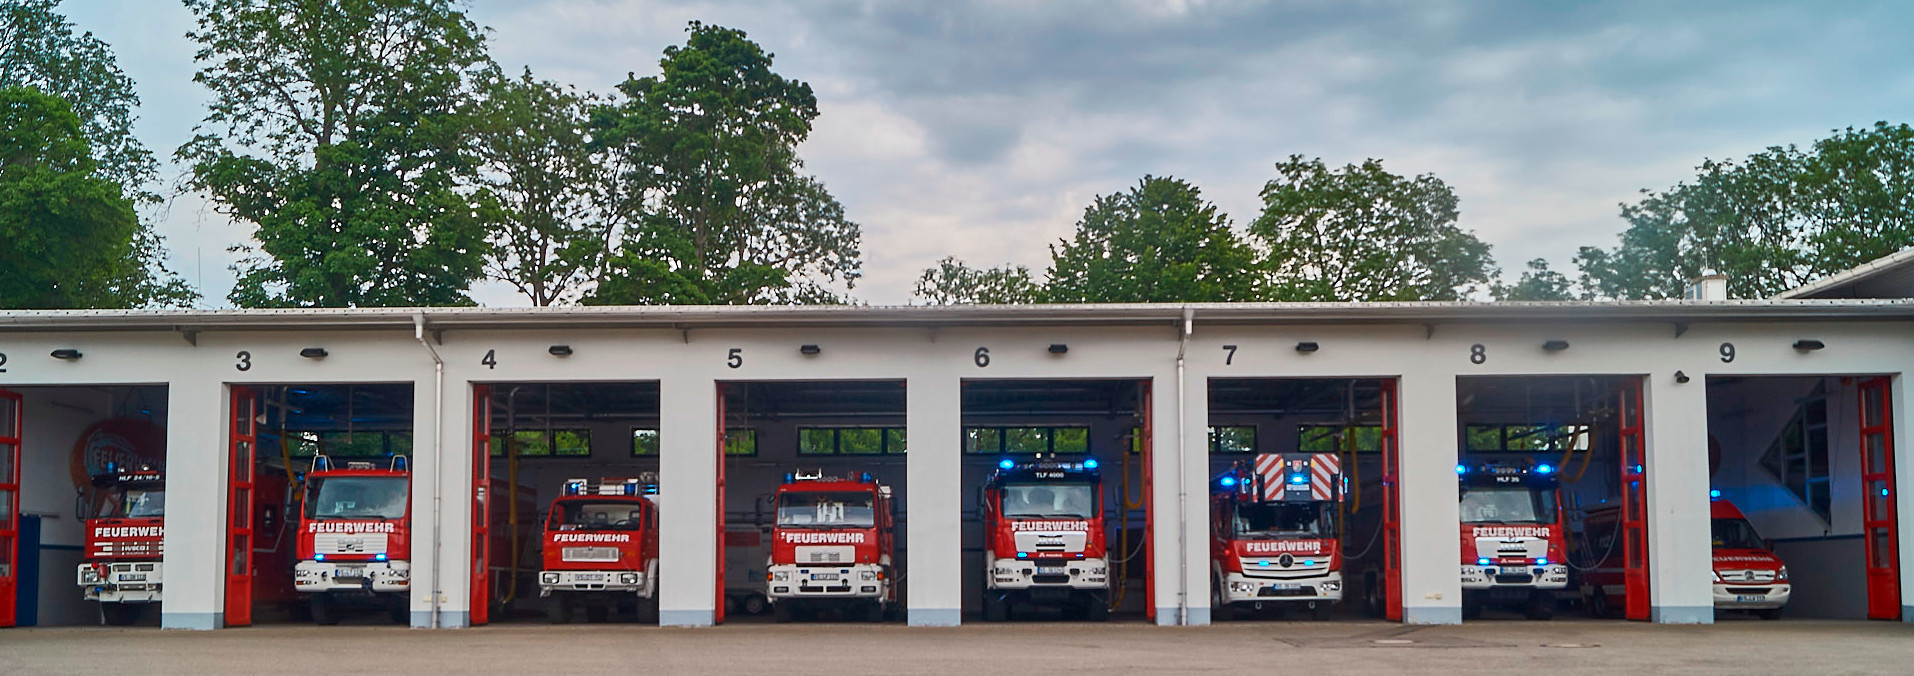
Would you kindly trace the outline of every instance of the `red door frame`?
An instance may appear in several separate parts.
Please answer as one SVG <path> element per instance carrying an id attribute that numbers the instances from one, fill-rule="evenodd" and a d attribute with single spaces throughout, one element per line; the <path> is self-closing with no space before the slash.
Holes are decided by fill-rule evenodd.
<path id="1" fill-rule="evenodd" d="M 1397 379 L 1387 378 L 1380 382 L 1381 426 L 1379 433 L 1382 457 L 1383 527 L 1384 611 L 1385 619 L 1402 622 L 1404 609 L 1401 578 L 1399 470 L 1399 456 Z"/>
<path id="2" fill-rule="evenodd" d="M 719 625 L 725 621 L 726 545 L 727 533 L 726 510 L 726 475 L 727 453 L 726 414 L 726 383 L 716 383 L 716 478 L 715 482 L 716 504 L 716 539 L 714 623 Z"/>
<path id="3" fill-rule="evenodd" d="M 253 513 L 256 508 L 255 471 L 256 473 L 258 396 L 253 389 L 243 386 L 231 386 L 229 440 L 229 488 L 227 497 L 228 521 L 225 564 L 226 576 L 224 623 L 227 627 L 251 626 L 252 622 L 254 520 Z"/>
<path id="4" fill-rule="evenodd" d="M 490 548 L 491 524 L 488 493 L 491 483 L 490 452 L 490 387 L 485 385 L 473 385 L 473 455 L 472 548 L 471 598 L 469 612 L 470 623 L 475 626 L 488 623 L 491 597 Z"/>
<path id="5" fill-rule="evenodd" d="M 1154 390 L 1152 381 L 1146 380 L 1141 383 L 1142 389 L 1141 405 L 1143 442 L 1142 447 L 1141 479 L 1143 487 L 1143 508 L 1145 512 L 1144 551 L 1145 573 L 1145 595 L 1146 617 L 1151 623 L 1156 620 L 1156 594 L 1154 544 L 1153 473 L 1153 413 Z M 1128 517 L 1127 510 L 1121 510 L 1126 521 Z M 1123 507 L 1121 497 L 1118 505 Z M 1177 475 L 1183 474 L 1180 468 Z"/>
<path id="6" fill-rule="evenodd" d="M 1620 484 L 1621 488 L 1625 615 L 1628 620 L 1650 620 L 1651 611 L 1645 459 L 1645 439 L 1643 417 L 1643 381 L 1639 378 L 1632 378 L 1618 389 Z"/>
<path id="7" fill-rule="evenodd" d="M 1858 385 L 1863 497 L 1863 527 L 1869 619 L 1900 620 L 1902 616 L 1899 570 L 1896 507 L 1897 497 L 1893 472 L 1894 454 L 1892 403 L 1889 377 L 1873 377 L 1862 380 Z"/>
<path id="8" fill-rule="evenodd" d="M 0 408 L 5 408 L 5 415 L 0 418 L 0 464 L 0 492 L 5 494 L 0 499 L 0 516 L 0 627 L 13 627 L 17 624 L 19 536 L 18 516 L 19 510 L 19 483 L 24 410 L 22 394 L 0 389 Z"/>

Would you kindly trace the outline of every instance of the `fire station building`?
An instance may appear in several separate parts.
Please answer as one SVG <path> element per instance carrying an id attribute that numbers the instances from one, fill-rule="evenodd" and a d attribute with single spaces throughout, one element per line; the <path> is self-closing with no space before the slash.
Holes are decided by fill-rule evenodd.
<path id="1" fill-rule="evenodd" d="M 1769 301 L 1721 301 L 1718 279 L 1699 283 L 1694 300 L 1647 302 L 1063 305 L 915 307 L 656 307 L 0 312 L 0 601 L 18 625 L 96 624 L 102 611 L 74 572 L 87 558 L 87 522 L 117 499 L 94 478 L 132 465 L 164 475 L 163 600 L 143 622 L 167 628 L 212 629 L 302 618 L 299 596 L 281 592 L 294 556 L 300 480 L 321 456 L 410 473 L 405 545 L 386 554 L 410 564 L 400 617 L 414 627 L 451 628 L 510 621 L 538 602 L 540 524 L 566 481 L 657 474 L 659 623 L 673 627 L 747 621 L 762 610 L 770 495 L 793 472 L 869 473 L 896 490 L 898 620 L 925 627 L 978 621 L 989 563 L 978 496 L 1004 458 L 1095 459 L 1100 469 L 1114 616 L 1165 625 L 1209 625 L 1231 579 L 1216 541 L 1233 517 L 1218 506 L 1219 478 L 1261 454 L 1333 454 L 1341 487 L 1322 529 L 1340 542 L 1343 596 L 1335 615 L 1443 625 L 1509 609 L 1470 595 L 1457 565 L 1494 578 L 1460 507 L 1472 476 L 1514 466 L 1555 476 L 1546 518 L 1560 521 L 1568 582 L 1547 601 L 1565 613 L 1600 612 L 1671 624 L 1714 622 L 1721 597 L 1713 503 L 1732 502 L 1786 567 L 1788 617 L 1914 619 L 1914 581 L 1900 564 L 1914 555 L 1897 524 L 1914 520 L 1894 489 L 1908 480 L 1906 378 L 1914 362 L 1914 256 L 1902 254 Z"/>

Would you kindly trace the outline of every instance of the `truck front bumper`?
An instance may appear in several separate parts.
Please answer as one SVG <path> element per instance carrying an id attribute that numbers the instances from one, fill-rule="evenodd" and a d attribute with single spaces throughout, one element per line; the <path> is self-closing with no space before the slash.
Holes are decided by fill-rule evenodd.
<path id="1" fill-rule="evenodd" d="M 161 601 L 161 585 L 163 569 L 161 562 L 113 562 L 100 564 L 82 563 L 77 568 L 77 582 L 83 589 L 85 600 L 109 603 L 156 603 Z"/>
<path id="2" fill-rule="evenodd" d="M 879 564 L 864 563 L 858 564 L 821 566 L 788 564 L 775 564 L 767 567 L 766 595 L 774 602 L 781 599 L 808 598 L 867 598 L 888 599 L 889 582 Z"/>
<path id="3" fill-rule="evenodd" d="M 1282 579 L 1265 577 L 1250 577 L 1238 572 L 1226 573 L 1221 597 L 1227 603 L 1273 602 L 1292 601 L 1339 601 L 1343 598 L 1342 579 L 1340 571 L 1331 571 L 1324 574 L 1305 578 Z"/>
<path id="4" fill-rule="evenodd" d="M 302 593 L 343 592 L 357 591 L 381 593 L 386 592 L 403 592 L 409 590 L 409 561 L 325 562 L 308 560 L 297 562 L 294 571 L 295 590 Z"/>
<path id="5" fill-rule="evenodd" d="M 1521 565 L 1499 566 L 1461 565 L 1461 588 L 1466 590 L 1529 589 L 1562 589 L 1567 587 L 1568 573 L 1566 565 L 1553 563 L 1546 565 Z"/>
<path id="6" fill-rule="evenodd" d="M 1102 558 L 1065 560 L 1051 559 L 1039 560 L 999 558 L 992 561 L 988 588 L 999 590 L 1016 590 L 1054 588 L 1059 589 L 1100 590 L 1109 589 L 1108 560 Z"/>
<path id="7" fill-rule="evenodd" d="M 540 572 L 538 577 L 541 597 L 547 597 L 556 592 L 593 592 L 632 593 L 642 598 L 650 598 L 654 595 L 651 581 L 644 571 L 614 570 L 588 571 L 576 570 L 545 570 Z"/>
<path id="8" fill-rule="evenodd" d="M 1786 605 L 1791 595 L 1791 584 L 1786 582 L 1764 584 L 1752 583 L 1727 584 L 1713 583 L 1713 600 L 1714 608 L 1722 610 L 1767 610 L 1780 608 Z"/>

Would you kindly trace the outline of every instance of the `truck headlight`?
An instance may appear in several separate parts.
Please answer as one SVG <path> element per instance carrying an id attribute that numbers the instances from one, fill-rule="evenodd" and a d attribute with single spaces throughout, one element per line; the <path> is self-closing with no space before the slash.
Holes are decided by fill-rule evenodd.
<path id="1" fill-rule="evenodd" d="M 1320 584 L 1320 587 L 1323 592 L 1335 592 L 1340 590 L 1340 582 L 1336 581 L 1326 581 Z"/>
<path id="2" fill-rule="evenodd" d="M 625 585 L 633 585 L 637 583 L 637 575 L 634 573 L 621 573 L 619 576 L 619 583 Z"/>
<path id="3" fill-rule="evenodd" d="M 540 579 L 542 584 L 553 585 L 557 584 L 560 579 L 560 575 L 555 572 L 545 572 L 541 574 Z"/>
<path id="4" fill-rule="evenodd" d="M 88 566 L 82 568 L 80 573 L 82 584 L 97 584 L 101 582 L 102 578 L 97 569 Z"/>
<path id="5" fill-rule="evenodd" d="M 774 571 L 772 574 L 773 581 L 789 581 L 790 577 L 790 573 L 787 571 Z"/>
<path id="6" fill-rule="evenodd" d="M 1241 594 L 1250 593 L 1255 590 L 1255 585 L 1249 583 L 1239 582 L 1230 582 L 1230 588 L 1232 592 Z"/>
<path id="7" fill-rule="evenodd" d="M 870 570 L 862 570 L 859 575 L 861 580 L 867 581 L 879 579 L 876 571 Z"/>
<path id="8" fill-rule="evenodd" d="M 1779 568 L 1776 577 L 1777 581 L 1785 581 L 1789 580 L 1789 573 L 1787 567 L 1784 565 Z"/>

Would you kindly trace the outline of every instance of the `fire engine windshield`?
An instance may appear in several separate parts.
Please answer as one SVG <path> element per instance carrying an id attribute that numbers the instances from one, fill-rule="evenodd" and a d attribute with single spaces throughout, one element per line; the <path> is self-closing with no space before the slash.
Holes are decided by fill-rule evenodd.
<path id="1" fill-rule="evenodd" d="M 165 495 L 164 490 L 130 490 L 125 493 L 123 501 L 125 516 L 131 518 L 164 517 Z"/>
<path id="2" fill-rule="evenodd" d="M 1545 490 L 1534 490 L 1520 485 L 1499 485 L 1495 486 L 1464 486 L 1460 499 L 1460 517 L 1462 523 L 1553 523 L 1555 519 L 1555 506 L 1550 492 Z"/>
<path id="3" fill-rule="evenodd" d="M 1042 483 L 1038 484 L 1007 484 L 1002 487 L 1002 511 L 1006 518 L 1091 518 L 1096 516 L 1096 489 L 1094 485 L 1085 483 Z"/>
<path id="4" fill-rule="evenodd" d="M 1712 531 L 1713 547 L 1719 549 L 1766 549 L 1765 544 L 1751 524 L 1742 519 L 1732 519 L 1718 518 L 1712 520 Z"/>
<path id="5" fill-rule="evenodd" d="M 635 502 L 596 502 L 568 501 L 561 502 L 555 515 L 554 524 L 558 530 L 637 530 L 642 527 L 643 505 Z"/>
<path id="6" fill-rule="evenodd" d="M 781 527 L 816 528 L 844 527 L 869 528 L 875 526 L 874 497 L 872 493 L 851 491 L 795 491 L 781 494 L 778 498 L 777 525 Z"/>
<path id="7" fill-rule="evenodd" d="M 1333 505 L 1322 503 L 1238 503 L 1234 518 L 1234 533 L 1240 536 L 1255 537 L 1263 536 L 1326 535 L 1333 532 Z"/>
<path id="8" fill-rule="evenodd" d="M 407 511 L 408 483 L 405 477 L 330 477 L 312 479 L 308 492 L 308 515 L 313 518 L 365 518 L 394 519 L 404 517 Z"/>

